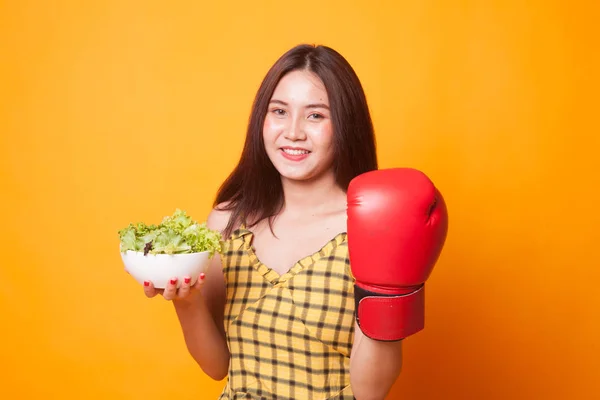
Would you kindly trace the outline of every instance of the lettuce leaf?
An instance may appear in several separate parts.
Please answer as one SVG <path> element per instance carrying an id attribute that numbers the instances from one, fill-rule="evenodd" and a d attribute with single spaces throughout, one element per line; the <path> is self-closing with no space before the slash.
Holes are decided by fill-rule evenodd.
<path id="1" fill-rule="evenodd" d="M 147 225 L 143 223 L 130 224 L 125 228 L 118 231 L 121 243 L 121 252 L 130 250 L 147 254 L 182 254 L 208 251 L 211 257 L 217 252 L 222 252 L 222 238 L 219 232 L 209 229 L 205 223 L 201 224 L 195 221 L 184 211 L 177 208 L 173 215 L 164 217 L 160 224 Z"/>

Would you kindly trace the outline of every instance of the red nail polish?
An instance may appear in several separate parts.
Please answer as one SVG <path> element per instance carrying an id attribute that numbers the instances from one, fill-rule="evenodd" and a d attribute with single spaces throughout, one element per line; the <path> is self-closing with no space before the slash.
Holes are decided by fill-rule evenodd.
<path id="1" fill-rule="evenodd" d="M 176 284 L 177 280 L 175 279 L 171 279 L 170 282 L 172 285 Z"/>
<path id="2" fill-rule="evenodd" d="M 144 286 L 148 287 L 150 282 L 148 281 L 144 281 Z"/>
<path id="3" fill-rule="evenodd" d="M 184 280 L 184 281 L 186 284 L 190 283 L 191 279 L 190 277 L 186 277 Z"/>
<path id="4" fill-rule="evenodd" d="M 199 276 L 199 277 L 202 281 L 205 277 L 205 274 L 203 273 L 202 272 Z"/>

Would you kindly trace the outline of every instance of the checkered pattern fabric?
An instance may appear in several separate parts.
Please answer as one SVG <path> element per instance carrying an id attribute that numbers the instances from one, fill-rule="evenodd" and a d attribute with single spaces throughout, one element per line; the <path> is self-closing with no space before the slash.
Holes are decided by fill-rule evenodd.
<path id="1" fill-rule="evenodd" d="M 324 245 L 319 251 L 300 260 L 286 273 L 281 275 L 260 262 L 252 248 L 252 233 L 242 227 L 234 232 L 226 243 L 221 256 L 226 283 L 227 301 L 225 311 L 225 325 L 231 358 L 227 383 L 219 399 L 276 399 L 280 400 L 327 399 L 354 399 L 350 386 L 349 363 L 354 331 L 354 279 L 351 274 L 345 233 L 340 233 Z"/>

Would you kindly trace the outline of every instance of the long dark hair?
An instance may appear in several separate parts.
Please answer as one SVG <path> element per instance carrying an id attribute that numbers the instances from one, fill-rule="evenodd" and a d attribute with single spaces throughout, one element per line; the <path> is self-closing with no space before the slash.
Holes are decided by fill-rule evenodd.
<path id="1" fill-rule="evenodd" d="M 214 206 L 224 210 L 232 210 L 228 224 L 224 231 L 225 238 L 229 236 L 237 223 L 243 223 L 249 227 L 266 218 L 270 220 L 279 213 L 284 203 L 284 195 L 280 175 L 271 162 L 265 150 L 262 131 L 265 118 L 272 95 L 278 83 L 283 76 L 295 70 L 308 70 L 320 77 L 324 84 L 329 98 L 334 138 L 334 153 L 333 168 L 337 184 L 346 192 L 349 183 L 356 175 L 378 168 L 374 130 L 365 94 L 359 79 L 353 69 L 344 57 L 330 47 L 301 44 L 289 50 L 279 58 L 267 73 L 261 84 L 254 100 L 249 120 L 245 142 L 239 163 L 221 186 L 214 201 Z"/>

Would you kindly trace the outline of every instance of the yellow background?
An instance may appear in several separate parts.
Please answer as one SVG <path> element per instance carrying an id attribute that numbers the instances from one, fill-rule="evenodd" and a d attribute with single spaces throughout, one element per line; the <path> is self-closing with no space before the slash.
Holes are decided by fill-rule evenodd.
<path id="1" fill-rule="evenodd" d="M 153 222 L 181 207 L 198 220 L 205 220 L 216 190 L 238 159 L 252 99 L 267 68 L 287 49 L 300 42 L 323 43 L 338 49 L 354 66 L 367 92 L 376 127 L 381 167 L 412 166 L 427 172 L 444 192 L 452 218 L 446 249 L 427 286 L 427 329 L 405 342 L 405 367 L 390 399 L 599 399 L 600 271 L 596 249 L 599 233 L 599 202 L 598 45 L 598 5 L 574 1 L 434 1 L 214 2 L 192 1 L 159 2 L 116 0 L 88 2 L 1 1 L 0 6 L 0 161 L 2 211 L 0 289 L 0 346 L 2 398 L 18 399 L 215 399 L 223 384 L 206 378 L 188 356 L 171 304 L 159 299 L 149 300 L 121 267 L 116 231 L 133 221 Z"/>

